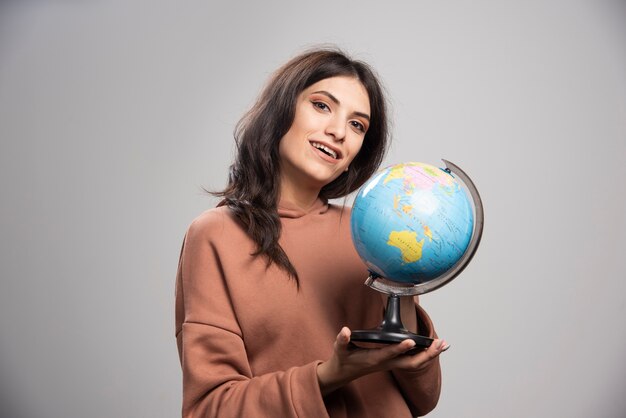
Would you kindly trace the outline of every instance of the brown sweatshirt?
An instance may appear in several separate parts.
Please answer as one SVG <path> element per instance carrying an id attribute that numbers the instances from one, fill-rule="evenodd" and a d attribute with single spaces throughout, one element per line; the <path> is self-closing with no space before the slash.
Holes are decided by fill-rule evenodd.
<path id="1" fill-rule="evenodd" d="M 321 395 L 316 372 L 317 365 L 331 357 L 335 337 L 343 325 L 353 329 L 367 329 L 379 326 L 384 308 L 380 294 L 362 284 L 369 273 L 354 249 L 350 235 L 350 211 L 319 200 L 310 211 L 304 212 L 285 202 L 279 206 L 282 228 L 280 243 L 299 274 L 300 287 L 275 265 L 268 266 L 265 258 L 252 256 L 255 246 L 227 207 L 208 210 L 194 220 L 187 231 L 181 252 L 176 285 L 176 335 L 183 375 L 183 417 L 256 418 L 312 418 L 337 417 L 400 418 L 426 414 L 435 407 L 439 396 L 441 380 L 439 361 L 435 359 L 419 372 L 399 371 L 374 373 L 358 379 L 326 396 Z M 435 336 L 432 324 L 424 311 L 416 305 L 421 335 Z"/>

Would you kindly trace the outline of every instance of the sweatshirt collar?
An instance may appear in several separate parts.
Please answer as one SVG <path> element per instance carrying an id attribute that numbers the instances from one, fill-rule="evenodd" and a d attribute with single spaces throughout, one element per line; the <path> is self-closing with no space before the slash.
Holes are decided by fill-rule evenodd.
<path id="1" fill-rule="evenodd" d="M 318 198 L 311 207 L 307 210 L 301 208 L 291 202 L 281 199 L 279 202 L 277 207 L 278 213 L 281 218 L 299 218 L 309 214 L 322 214 L 328 211 L 329 205 L 327 201 L 323 199 Z"/>

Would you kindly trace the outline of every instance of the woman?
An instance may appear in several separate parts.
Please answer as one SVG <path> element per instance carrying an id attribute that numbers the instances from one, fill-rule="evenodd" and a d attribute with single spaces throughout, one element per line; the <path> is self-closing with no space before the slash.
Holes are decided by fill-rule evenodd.
<path id="1" fill-rule="evenodd" d="M 226 190 L 217 194 L 224 198 L 217 208 L 206 211 L 192 222 L 185 236 L 178 269 L 176 295 L 176 333 L 183 374 L 183 417 L 407 417 L 426 414 L 437 404 L 440 388 L 439 354 L 448 346 L 437 338 L 429 349 L 410 356 L 405 354 L 415 344 L 410 340 L 381 348 L 358 348 L 349 343 L 351 328 L 373 328 L 380 323 L 385 302 L 378 293 L 362 285 L 368 273 L 350 241 L 349 210 L 326 203 L 328 199 L 344 196 L 360 187 L 380 166 L 387 144 L 387 124 L 384 95 L 376 77 L 366 64 L 352 60 L 338 50 L 313 50 L 291 60 L 275 73 L 251 110 L 245 115 L 236 128 L 237 153 Z M 436 338 L 430 319 L 413 298 L 402 298 L 402 317 L 408 329 Z"/>

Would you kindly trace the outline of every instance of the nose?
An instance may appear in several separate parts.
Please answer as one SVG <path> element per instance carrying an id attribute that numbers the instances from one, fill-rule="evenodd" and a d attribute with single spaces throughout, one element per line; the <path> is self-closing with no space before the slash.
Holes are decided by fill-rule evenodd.
<path id="1" fill-rule="evenodd" d="M 329 120 L 325 131 L 327 135 L 332 136 L 335 141 L 342 142 L 344 141 L 346 133 L 346 127 L 344 122 L 341 118 L 336 116 Z"/>

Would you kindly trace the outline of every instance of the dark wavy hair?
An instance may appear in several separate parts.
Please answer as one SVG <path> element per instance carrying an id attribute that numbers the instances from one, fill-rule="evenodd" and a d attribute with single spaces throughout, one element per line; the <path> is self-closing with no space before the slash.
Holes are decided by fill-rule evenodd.
<path id="1" fill-rule="evenodd" d="M 366 89 L 370 103 L 370 123 L 360 150 L 347 171 L 321 189 L 319 197 L 326 200 L 345 196 L 359 188 L 379 167 L 387 150 L 388 138 L 388 124 L 385 98 L 381 84 L 373 70 L 366 63 L 352 59 L 338 49 L 323 48 L 311 50 L 293 58 L 274 73 L 253 106 L 238 123 L 235 129 L 236 156 L 230 170 L 227 187 L 223 191 L 211 193 L 224 199 L 217 205 L 229 207 L 258 247 L 253 256 L 266 256 L 268 265 L 275 263 L 286 271 L 299 285 L 298 274 L 278 242 L 281 232 L 281 223 L 277 209 L 280 191 L 280 170 L 279 143 L 290 128 L 294 119 L 297 100 L 301 92 L 318 81 L 335 76 L 348 76 L 358 79 Z"/>

